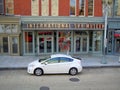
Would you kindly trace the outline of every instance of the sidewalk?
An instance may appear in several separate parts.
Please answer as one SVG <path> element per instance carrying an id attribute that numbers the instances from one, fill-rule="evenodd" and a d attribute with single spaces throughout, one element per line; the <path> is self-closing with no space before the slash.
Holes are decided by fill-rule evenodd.
<path id="1" fill-rule="evenodd" d="M 106 57 L 104 59 L 103 56 L 96 56 L 85 55 L 81 56 L 82 60 L 81 59 L 82 65 L 84 68 L 93 67 L 120 67 L 120 56 L 108 55 L 104 56 Z M 0 56 L 0 69 L 26 69 L 28 64 L 33 61 L 40 58 L 41 57 L 35 56 Z"/>

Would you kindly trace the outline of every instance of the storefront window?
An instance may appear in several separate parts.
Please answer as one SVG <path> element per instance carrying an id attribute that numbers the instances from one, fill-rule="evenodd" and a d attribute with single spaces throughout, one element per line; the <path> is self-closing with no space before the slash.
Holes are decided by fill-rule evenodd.
<path id="1" fill-rule="evenodd" d="M 75 12 L 76 8 L 75 10 L 76 6 L 76 0 L 70 0 L 70 15 L 75 15 Z"/>
<path id="2" fill-rule="evenodd" d="M 86 0 L 79 0 L 79 16 L 84 16 L 84 14 L 85 12 L 84 13 L 85 7 L 85 2 L 84 1 Z"/>
<path id="3" fill-rule="evenodd" d="M 33 33 L 31 32 L 26 32 L 24 33 L 25 41 L 25 53 L 33 53 Z"/>
<path id="4" fill-rule="evenodd" d="M 59 52 L 70 52 L 71 50 L 71 32 L 67 31 L 66 32 L 62 31 L 57 34 L 59 34 L 58 37 L 59 35 L 58 39 L 59 37 L 58 42 L 59 48 Z"/>
<path id="5" fill-rule="evenodd" d="M 93 0 L 88 0 L 88 16 L 93 16 Z"/>
<path id="6" fill-rule="evenodd" d="M 93 51 L 96 52 L 101 52 L 102 50 L 102 31 L 94 31 L 93 34 Z"/>

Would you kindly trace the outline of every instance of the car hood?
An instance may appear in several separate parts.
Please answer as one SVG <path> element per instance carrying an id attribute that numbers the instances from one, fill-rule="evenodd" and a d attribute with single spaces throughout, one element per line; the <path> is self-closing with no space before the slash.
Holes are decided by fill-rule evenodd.
<path id="1" fill-rule="evenodd" d="M 39 63 L 40 64 L 39 60 L 36 60 L 28 64 L 31 65 L 31 64 L 34 65 Z"/>

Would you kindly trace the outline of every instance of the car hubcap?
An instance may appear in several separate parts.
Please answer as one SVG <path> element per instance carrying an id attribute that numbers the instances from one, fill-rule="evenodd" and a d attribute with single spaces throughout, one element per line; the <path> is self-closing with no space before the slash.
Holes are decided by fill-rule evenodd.
<path id="1" fill-rule="evenodd" d="M 42 70 L 40 69 L 36 69 L 35 72 L 36 75 L 42 75 Z"/>
<path id="2" fill-rule="evenodd" d="M 75 69 L 71 69 L 70 72 L 71 75 L 73 75 L 77 74 L 77 70 Z"/>

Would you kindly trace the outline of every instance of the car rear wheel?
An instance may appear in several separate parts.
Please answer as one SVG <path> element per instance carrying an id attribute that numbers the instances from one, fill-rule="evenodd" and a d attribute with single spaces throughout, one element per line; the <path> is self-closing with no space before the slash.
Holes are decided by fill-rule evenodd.
<path id="1" fill-rule="evenodd" d="M 76 68 L 72 68 L 69 70 L 69 74 L 72 75 L 76 75 L 78 72 Z"/>
<path id="2" fill-rule="evenodd" d="M 43 70 L 39 68 L 37 68 L 34 70 L 34 74 L 37 76 L 41 76 L 43 74 Z"/>

